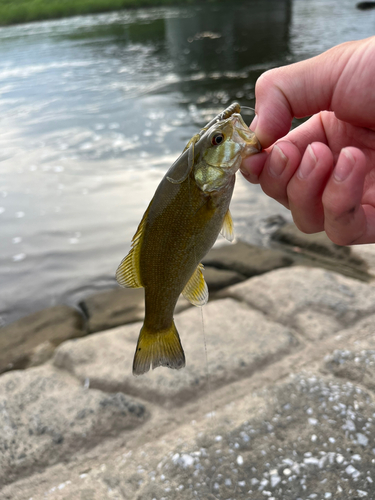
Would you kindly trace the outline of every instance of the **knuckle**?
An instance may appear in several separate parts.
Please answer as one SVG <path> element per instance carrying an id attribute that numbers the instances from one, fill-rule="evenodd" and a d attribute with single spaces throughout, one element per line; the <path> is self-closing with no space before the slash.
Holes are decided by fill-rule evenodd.
<path id="1" fill-rule="evenodd" d="M 331 228 L 327 228 L 326 233 L 329 239 L 335 244 L 339 246 L 346 246 L 352 244 L 354 240 L 353 239 L 353 235 L 343 233 L 337 230 L 335 230 Z"/>
<path id="2" fill-rule="evenodd" d="M 306 228 L 305 227 L 305 223 L 304 225 L 303 221 L 298 218 L 294 216 L 293 215 L 293 220 L 297 228 L 302 232 L 306 234 L 308 234 L 308 232 L 304 229 L 308 229 Z"/>
<path id="3" fill-rule="evenodd" d="M 295 217 L 293 217 L 294 222 L 297 228 L 302 232 L 306 234 L 311 234 L 316 233 L 321 231 L 320 225 L 318 228 L 318 225 L 309 221 Z"/>
<path id="4" fill-rule="evenodd" d="M 264 193 L 268 196 L 277 200 L 277 193 L 274 186 L 271 183 L 261 182 L 261 186 Z"/>
<path id="5" fill-rule="evenodd" d="M 258 77 L 258 78 L 256 82 L 256 88 L 260 88 L 269 81 L 270 77 L 270 72 L 273 70 L 268 70 L 264 72 Z"/>
<path id="6" fill-rule="evenodd" d="M 297 209 L 301 209 L 303 206 L 303 195 L 301 198 L 301 194 L 303 194 L 301 189 L 299 190 L 295 188 L 294 182 L 289 182 L 288 187 L 287 185 L 286 191 L 287 197 L 291 206 L 293 206 Z"/>
<path id="7" fill-rule="evenodd" d="M 339 218 L 344 214 L 352 209 L 348 207 L 344 199 L 331 191 L 324 191 L 322 198 L 322 203 L 324 207 L 325 212 L 329 215 L 329 217 L 335 220 Z"/>
<path id="8" fill-rule="evenodd" d="M 358 208 L 356 204 L 347 204 L 346 202 L 342 202 L 326 199 L 323 200 L 324 209 L 327 215 L 334 223 L 339 225 L 346 226 L 351 223 L 355 216 Z"/>
<path id="9" fill-rule="evenodd" d="M 276 182 L 265 182 L 262 178 L 261 181 L 261 187 L 264 193 L 268 196 L 272 198 L 283 205 L 287 208 L 289 208 L 289 204 L 285 189 Z"/>
<path id="10" fill-rule="evenodd" d="M 259 176 L 256 174 L 252 172 L 250 172 L 246 170 L 241 170 L 241 172 L 243 176 L 246 180 L 252 184 L 259 184 L 260 182 Z"/>
<path id="11" fill-rule="evenodd" d="M 278 70 L 276 67 L 275 69 L 271 69 L 264 72 L 260 75 L 256 82 L 255 89 L 256 95 L 267 89 L 274 84 L 276 77 L 277 79 L 277 74 Z"/>

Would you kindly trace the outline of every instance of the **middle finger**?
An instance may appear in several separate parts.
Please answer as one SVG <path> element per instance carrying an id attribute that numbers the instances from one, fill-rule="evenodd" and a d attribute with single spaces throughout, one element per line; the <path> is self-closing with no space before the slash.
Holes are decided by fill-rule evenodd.
<path id="1" fill-rule="evenodd" d="M 293 217 L 295 223 L 300 230 L 306 233 L 314 233 L 324 230 L 324 211 L 322 203 L 322 197 L 324 189 L 333 169 L 333 156 L 331 150 L 324 144 L 316 142 L 311 144 L 307 147 L 297 171 L 288 184 L 287 193 L 290 207 Z"/>

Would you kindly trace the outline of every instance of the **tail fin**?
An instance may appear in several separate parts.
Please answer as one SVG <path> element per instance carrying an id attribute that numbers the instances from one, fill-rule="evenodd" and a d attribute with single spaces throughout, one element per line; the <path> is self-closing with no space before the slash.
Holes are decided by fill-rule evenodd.
<path id="1" fill-rule="evenodd" d="M 133 375 L 140 375 L 149 371 L 151 364 L 153 369 L 159 366 L 164 366 L 175 369 L 179 369 L 185 366 L 185 358 L 184 353 L 177 330 L 173 322 L 169 329 L 159 332 L 154 332 L 149 330 L 143 325 L 139 336 L 133 363 Z"/>

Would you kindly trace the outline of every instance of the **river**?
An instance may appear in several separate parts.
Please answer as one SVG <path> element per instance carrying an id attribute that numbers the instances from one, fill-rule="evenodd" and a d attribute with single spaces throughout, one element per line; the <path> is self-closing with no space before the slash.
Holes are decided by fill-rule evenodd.
<path id="1" fill-rule="evenodd" d="M 356 10 L 354 0 L 250 0 L 241 2 L 227 2 L 185 7 L 141 9 L 0 28 L 0 324 L 6 324 L 39 309 L 62 303 L 74 304 L 88 294 L 113 286 L 116 267 L 128 250 L 131 238 L 160 179 L 193 134 L 215 114 L 236 99 L 243 105 L 254 106 L 255 79 L 265 70 L 313 56 L 341 42 L 370 36 L 375 33 L 375 13 Z M 255 244 L 264 244 L 264 220 L 275 213 L 289 218 L 289 212 L 238 176 L 232 207 L 237 236 Z"/>

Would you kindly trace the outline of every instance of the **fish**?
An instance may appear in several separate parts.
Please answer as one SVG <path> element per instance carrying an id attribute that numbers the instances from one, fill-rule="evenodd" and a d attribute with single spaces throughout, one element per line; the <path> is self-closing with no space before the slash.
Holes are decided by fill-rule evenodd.
<path id="1" fill-rule="evenodd" d="M 235 183 L 235 176 L 243 158 L 261 151 L 261 146 L 255 135 L 246 125 L 240 113 L 240 104 L 233 103 L 192 137 L 179 157 L 165 174 L 144 214 L 132 241 L 130 251 L 120 264 L 116 272 L 116 279 L 120 286 L 128 288 L 145 288 L 145 316 L 136 347 L 133 364 L 133 375 L 141 375 L 160 366 L 179 369 L 185 366 L 185 354 L 172 316 L 180 293 L 195 306 L 203 306 L 208 301 L 208 289 L 204 277 L 201 261 L 215 242 L 220 232 L 229 242 L 234 239 L 233 223 L 229 207 Z"/>

